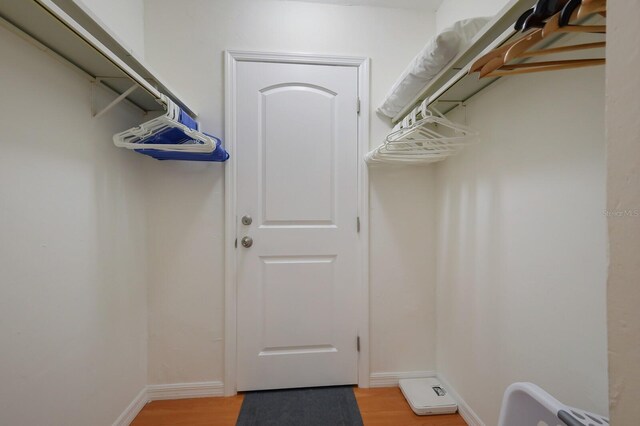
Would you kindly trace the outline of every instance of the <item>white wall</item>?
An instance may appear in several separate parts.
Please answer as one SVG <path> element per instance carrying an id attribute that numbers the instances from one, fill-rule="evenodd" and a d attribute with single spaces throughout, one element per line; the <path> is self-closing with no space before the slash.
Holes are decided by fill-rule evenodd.
<path id="1" fill-rule="evenodd" d="M 0 161 L 0 360 L 0 425 L 111 425 L 147 383 L 146 258 L 145 253 L 146 215 L 140 157 L 115 148 L 110 140 L 112 134 L 130 126 L 142 119 L 139 110 L 123 104 L 98 120 L 91 118 L 90 85 L 89 80 L 0 26 L 0 50 L 8 60 L 0 60 L 0 120 L 2 153 Z"/>
<path id="2" fill-rule="evenodd" d="M 198 1 L 178 2 L 167 0 L 146 2 L 146 57 L 198 110 L 204 129 L 222 136 L 224 117 L 223 92 L 223 50 L 228 49 L 358 55 L 372 57 L 372 100 L 375 107 L 409 61 L 434 32 L 434 14 L 386 8 L 349 7 L 297 2 Z M 223 166 L 168 163 L 149 160 L 146 165 L 151 215 L 150 255 L 151 269 L 149 298 L 150 328 L 149 383 L 165 383 L 222 380 L 223 374 L 223 287 L 223 225 L 224 221 Z M 386 258 L 400 258 L 403 253 L 414 259 L 435 243 L 428 218 L 433 217 L 433 205 L 428 202 L 429 173 L 419 169 L 405 168 L 394 172 L 372 171 L 371 237 L 372 241 L 371 274 L 372 371 L 433 370 L 435 358 L 433 347 L 433 312 L 429 304 L 436 285 L 428 279 L 435 273 L 428 262 L 404 262 L 401 269 L 391 271 Z M 371 146 L 378 145 L 389 130 L 389 123 L 373 114 L 371 126 Z M 406 198 L 417 203 L 386 203 L 397 198 L 399 186 Z M 387 242 L 391 228 L 400 230 L 391 243 Z M 165 22 L 173 22 L 171 34 L 165 30 Z M 413 224 L 399 222 L 410 217 L 414 220 Z"/>
<path id="3" fill-rule="evenodd" d="M 139 58 L 144 58 L 145 49 L 144 32 L 144 0 L 71 0 L 77 3 L 86 5 L 102 22 L 118 36 L 119 40 L 131 50 Z"/>
<path id="4" fill-rule="evenodd" d="M 481 131 L 482 142 L 438 166 L 437 173 L 439 199 L 438 240 L 437 368 L 487 425 L 496 424 L 503 392 L 511 382 L 530 381 L 540 385 L 563 402 L 603 414 L 607 414 L 607 343 L 605 298 L 607 267 L 605 203 L 604 100 L 604 69 L 598 68 L 504 78 L 468 102 L 466 113 L 468 124 Z M 509 2 L 505 0 L 465 1 L 445 0 L 437 12 L 437 25 L 440 30 L 455 21 L 477 15 L 492 15 Z M 452 116 L 464 121 L 465 112 L 458 111 Z"/>
<path id="5" fill-rule="evenodd" d="M 511 382 L 531 380 L 565 403 L 607 415 L 606 270 L 607 266 L 605 205 L 604 68 L 505 77 L 471 100 L 466 108 L 467 123 L 481 132 L 481 142 L 437 166 L 437 183 L 439 195 L 438 244 L 437 369 L 487 425 L 496 425 L 503 393 Z M 465 111 L 458 111 L 451 117 L 464 122 Z"/>
<path id="6" fill-rule="evenodd" d="M 608 23 L 607 74 L 607 99 L 606 114 L 607 126 L 608 198 L 607 202 L 610 258 L 608 288 L 609 372 L 611 423 L 615 425 L 635 425 L 640 417 L 640 344 L 640 288 L 638 284 L 640 273 L 640 238 L 640 194 L 638 190 L 640 181 L 640 122 L 637 118 L 640 114 L 640 82 L 635 76 L 636 65 L 640 65 L 640 54 L 637 48 L 640 43 L 640 29 L 631 21 L 640 14 L 640 2 L 610 2 L 607 18 Z"/>
<path id="7" fill-rule="evenodd" d="M 481 16 L 491 16 L 496 14 L 511 0 L 445 0 L 440 6 L 437 11 L 436 18 L 436 27 L 438 32 L 443 30 L 455 22 L 465 19 Z"/>
<path id="8" fill-rule="evenodd" d="M 370 200 L 372 224 L 370 243 L 371 279 L 372 293 L 370 323 L 372 333 L 371 350 L 372 360 L 371 371 L 378 372 L 435 371 L 436 319 L 435 299 L 436 243 L 435 175 L 433 167 L 381 166 L 372 167 L 370 175 Z"/>

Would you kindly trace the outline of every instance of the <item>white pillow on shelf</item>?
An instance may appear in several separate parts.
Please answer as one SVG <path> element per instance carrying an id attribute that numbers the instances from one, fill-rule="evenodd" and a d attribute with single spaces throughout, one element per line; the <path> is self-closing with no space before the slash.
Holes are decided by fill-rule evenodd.
<path id="1" fill-rule="evenodd" d="M 379 112 L 391 118 L 398 114 L 408 103 L 412 101 L 416 94 L 444 68 L 458 53 L 469 46 L 473 37 L 492 19 L 488 17 L 477 17 L 469 19 L 458 21 L 431 39 L 411 62 L 393 86 L 383 102 L 378 108 Z"/>

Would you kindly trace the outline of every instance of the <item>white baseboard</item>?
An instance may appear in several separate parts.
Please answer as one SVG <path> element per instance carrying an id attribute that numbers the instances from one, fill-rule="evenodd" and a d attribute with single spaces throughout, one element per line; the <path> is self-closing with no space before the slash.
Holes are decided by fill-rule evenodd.
<path id="1" fill-rule="evenodd" d="M 440 374 L 437 374 L 436 376 L 446 390 L 457 403 L 458 405 L 458 411 L 465 421 L 469 426 L 485 426 L 485 424 L 475 412 L 471 408 L 464 400 L 455 390 L 450 384 L 447 379 Z"/>
<path id="2" fill-rule="evenodd" d="M 211 382 L 181 383 L 175 384 L 149 385 L 145 386 L 124 411 L 113 424 L 112 426 L 128 426 L 135 418 L 148 402 L 156 400 L 178 399 L 206 397 L 215 397 L 224 396 L 224 386 L 222 381 L 213 381 Z"/>
<path id="3" fill-rule="evenodd" d="M 212 381 L 210 382 L 182 383 L 175 384 L 147 385 L 147 396 L 149 401 L 159 400 L 192 398 L 205 397 L 215 397 L 224 396 L 224 386 L 222 381 Z"/>
<path id="4" fill-rule="evenodd" d="M 436 373 L 433 371 L 410 371 L 406 372 L 385 372 L 371 373 L 369 386 L 373 388 L 378 387 L 397 387 L 400 379 L 409 378 L 422 378 L 435 377 Z"/>
<path id="5" fill-rule="evenodd" d="M 113 424 L 113 426 L 129 426 L 148 401 L 147 396 L 147 389 L 145 386 L 124 411 Z"/>

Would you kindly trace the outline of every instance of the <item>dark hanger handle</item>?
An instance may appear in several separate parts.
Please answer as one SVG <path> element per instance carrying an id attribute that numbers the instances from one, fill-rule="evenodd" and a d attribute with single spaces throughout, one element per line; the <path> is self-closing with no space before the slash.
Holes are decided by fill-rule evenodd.
<path id="1" fill-rule="evenodd" d="M 524 27 L 524 24 L 527 18 L 533 13 L 534 9 L 532 8 L 527 10 L 517 19 L 517 20 L 513 28 L 517 31 L 522 31 Z"/>
<path id="2" fill-rule="evenodd" d="M 534 13 L 530 14 L 523 24 L 523 28 L 522 30 L 523 32 L 528 30 L 532 28 L 543 28 L 545 23 L 543 18 L 539 16 L 537 16 L 534 11 Z"/>
<path id="3" fill-rule="evenodd" d="M 549 18 L 562 10 L 569 0 L 539 0 L 534 7 L 532 12 L 523 23 L 522 32 L 532 28 L 543 28 L 546 22 Z"/>
<path id="4" fill-rule="evenodd" d="M 560 13 L 559 22 L 559 26 L 562 27 L 569 25 L 572 13 L 581 5 L 581 0 L 569 0 L 563 8 Z"/>
<path id="5" fill-rule="evenodd" d="M 549 0 L 546 4 L 546 8 L 544 12 L 546 16 L 546 18 L 548 18 L 552 16 L 561 11 L 568 2 L 570 0 Z"/>

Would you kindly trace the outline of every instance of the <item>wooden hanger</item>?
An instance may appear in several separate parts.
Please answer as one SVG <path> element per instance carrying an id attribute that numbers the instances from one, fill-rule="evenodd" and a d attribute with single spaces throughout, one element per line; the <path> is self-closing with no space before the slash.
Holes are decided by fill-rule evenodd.
<path id="1" fill-rule="evenodd" d="M 480 71 L 480 78 L 519 74 L 523 74 L 527 72 L 538 72 L 598 65 L 604 63 L 604 59 L 599 60 L 589 59 L 581 59 L 565 61 L 553 61 L 518 64 L 514 66 L 507 66 L 507 63 L 515 59 L 527 58 L 559 53 L 605 47 L 605 42 L 590 43 L 531 51 L 530 49 L 540 42 L 546 37 L 557 32 L 585 32 L 606 33 L 606 25 L 571 25 L 561 26 L 561 16 L 563 12 L 572 14 L 568 22 L 588 16 L 594 13 L 606 13 L 606 0 L 569 0 L 564 6 L 563 10 L 551 16 L 543 28 L 532 31 L 516 41 L 500 47 L 484 55 L 472 64 L 469 73 Z"/>
<path id="2" fill-rule="evenodd" d="M 480 78 L 482 78 L 501 67 L 508 62 L 507 57 L 508 53 L 512 51 L 515 48 L 517 52 L 524 52 L 534 45 L 538 43 L 542 40 L 542 29 L 538 29 L 517 40 L 513 43 L 502 53 L 485 64 L 480 71 Z"/>
<path id="3" fill-rule="evenodd" d="M 586 50 L 606 47 L 606 42 L 595 42 L 577 45 L 565 46 L 534 51 L 528 51 L 520 53 L 512 57 L 512 59 L 519 59 L 533 57 L 538 57 L 542 56 L 581 50 Z M 502 58 L 494 58 L 485 65 L 480 72 L 480 78 L 493 73 L 499 69 L 503 69 L 526 68 L 527 66 L 536 67 L 548 65 L 556 65 L 559 61 L 536 62 L 530 63 L 509 65 L 502 62 Z M 577 60 L 573 60 L 573 62 L 567 62 L 569 63 L 578 64 Z M 596 65 L 600 63 L 586 62 Z"/>
<path id="4" fill-rule="evenodd" d="M 540 30 L 535 31 L 530 35 L 519 40 L 504 54 L 502 58 L 504 65 L 512 60 L 517 58 L 525 52 L 529 51 L 533 47 L 544 39 L 543 30 L 539 29 Z"/>
<path id="5" fill-rule="evenodd" d="M 529 51 L 521 53 L 513 58 L 524 58 L 535 57 L 554 54 L 574 51 L 591 49 L 602 48 L 606 47 L 606 42 L 602 41 L 603 42 L 597 42 L 574 45 L 543 49 L 534 51 Z"/>
<path id="6" fill-rule="evenodd" d="M 606 32 L 606 26 L 596 26 L 592 25 L 586 26 L 578 25 L 561 27 L 551 32 L 545 33 L 546 25 L 543 29 L 533 32 L 526 37 L 524 37 L 513 44 L 502 57 L 505 64 L 515 59 L 530 57 L 524 53 L 541 41 L 547 36 L 556 32 L 564 32 L 569 28 L 575 32 L 582 32 L 597 33 Z M 577 19 L 606 9 L 606 2 L 602 0 L 591 0 L 591 3 L 585 3 L 574 10 L 573 14 L 575 14 Z M 497 60 L 492 67 L 483 68 L 480 75 L 481 78 L 486 75 L 499 68 Z M 581 50 L 598 47 L 603 47 L 599 45 L 595 46 L 590 44 L 586 45 L 577 45 L 575 50 Z M 569 47 L 563 51 L 567 52 L 573 50 Z M 562 11 L 551 18 L 559 17 Z M 567 6 L 571 4 L 570 1 Z"/>
<path id="7" fill-rule="evenodd" d="M 582 59 L 572 60 L 552 61 L 536 63 L 504 65 L 500 70 L 493 71 L 489 76 L 492 77 L 496 77 L 514 75 L 530 73 L 550 71 L 586 67 L 605 64 L 605 58 L 598 58 L 596 59 Z"/>
<path id="8" fill-rule="evenodd" d="M 521 53 L 526 51 L 538 43 L 543 40 L 543 33 L 542 29 L 537 29 L 513 43 L 509 47 L 505 52 L 486 63 L 480 71 L 480 78 L 484 77 L 501 67 Z"/>
<path id="9" fill-rule="evenodd" d="M 510 42 L 492 50 L 475 61 L 470 68 L 469 73 L 477 72 L 478 71 L 491 60 L 501 56 L 507 52 L 514 44 L 515 44 L 520 40 L 515 40 L 517 41 Z M 533 31 L 539 31 L 539 29 Z"/>
<path id="10" fill-rule="evenodd" d="M 516 52 L 526 47 L 526 50 L 534 45 L 539 41 L 554 32 L 560 29 L 559 23 L 560 11 L 551 17 L 549 21 L 554 21 L 552 25 L 547 22 L 542 30 L 542 34 L 538 33 L 538 29 L 532 31 L 522 38 L 513 42 L 504 45 L 497 48 L 477 59 L 470 68 L 469 73 L 480 71 L 483 67 L 496 58 L 502 56 L 514 45 L 519 45 L 520 47 L 512 52 L 511 57 L 521 57 Z M 575 19 L 579 15 L 582 17 L 592 13 L 599 13 L 603 15 L 606 13 L 606 1 L 602 0 L 582 0 L 583 7 L 575 10 Z M 573 26 L 569 29 L 565 28 L 565 32 L 577 31 L 602 33 L 606 32 L 606 26 Z M 520 24 L 516 23 L 516 27 L 522 28 L 526 19 L 534 12 L 535 8 L 532 8 L 524 13 L 518 20 Z M 493 61 L 493 65 L 492 69 L 497 69 L 498 61 Z M 557 2 L 567 6 L 568 1 Z M 525 37 L 530 42 L 524 42 Z M 489 69 L 485 74 L 491 71 Z"/>

